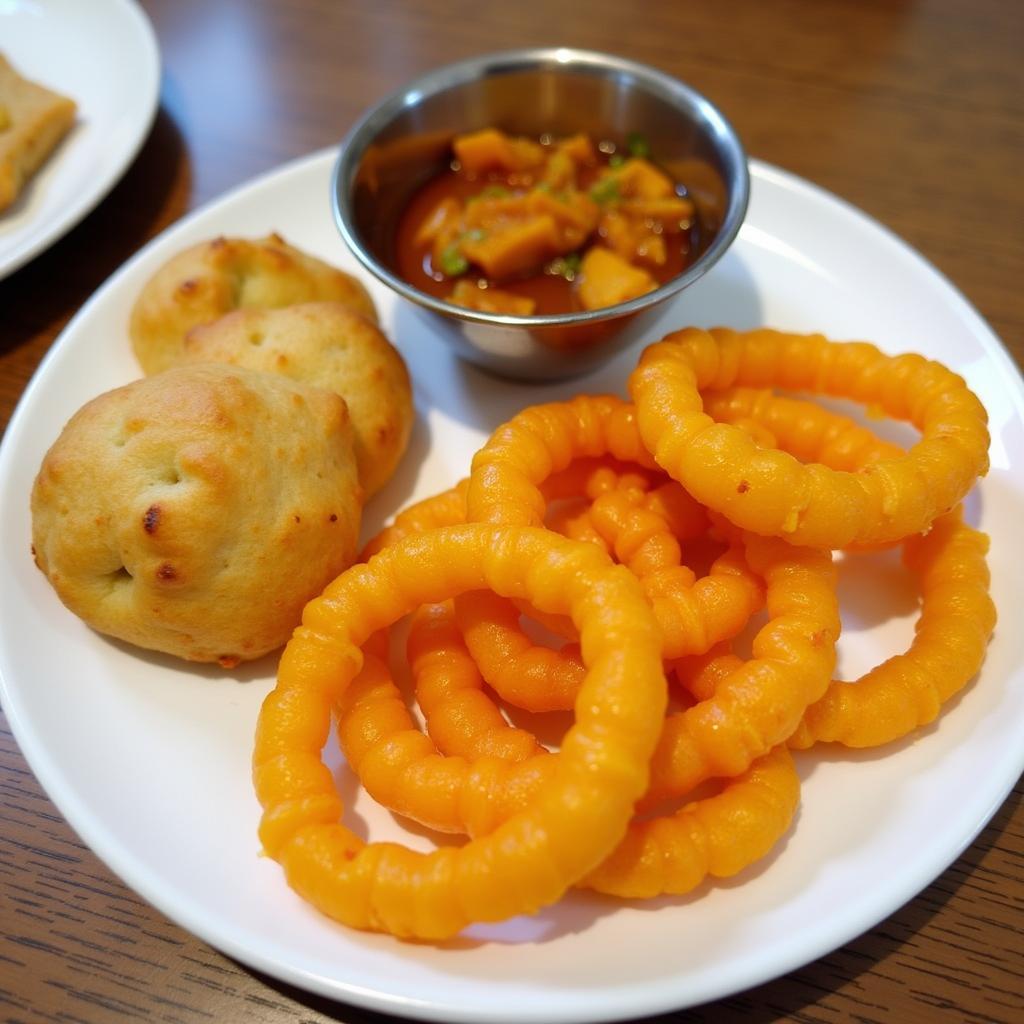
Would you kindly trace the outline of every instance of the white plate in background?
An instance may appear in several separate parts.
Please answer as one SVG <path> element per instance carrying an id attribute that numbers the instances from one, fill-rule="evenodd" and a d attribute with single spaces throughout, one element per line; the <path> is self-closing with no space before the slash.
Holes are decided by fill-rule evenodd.
<path id="1" fill-rule="evenodd" d="M 0 51 L 21 75 L 71 98 L 79 105 L 75 125 L 37 173 L 28 181 L 16 202 L 0 213 L 0 279 L 9 275 L 70 230 L 99 203 L 128 167 L 148 133 L 157 108 L 160 79 L 160 57 L 155 35 L 143 11 L 131 0 L 0 0 Z"/>
<path id="2" fill-rule="evenodd" d="M 331 222 L 328 193 L 333 151 L 287 165 L 189 216 L 145 248 L 104 285 L 63 332 L 22 399 L 0 451 L 0 539 L 8 564 L 0 589 L 0 696 L 27 761 L 70 824 L 113 870 L 168 917 L 249 966 L 313 992 L 374 1009 L 441 1021 L 535 1022 L 590 1021 L 642 1016 L 722 997 L 810 962 L 867 929 L 912 898 L 962 852 L 1002 802 L 1024 767 L 1024 634 L 1011 620 L 1024 602 L 1024 578 L 1013 567 L 1024 509 L 1024 478 L 1010 455 L 1024 450 L 1024 391 L 1016 369 L 990 330 L 949 283 L 899 240 L 846 204 L 781 171 L 754 162 L 750 214 L 733 249 L 709 274 L 670 305 L 648 338 L 686 323 L 823 331 L 835 338 L 870 338 L 890 352 L 921 350 L 962 372 L 992 416 L 992 470 L 968 501 L 969 516 L 993 536 L 993 595 L 1004 616 L 980 676 L 936 725 L 884 752 L 800 754 L 804 799 L 795 825 L 777 852 L 726 884 L 706 884 L 689 897 L 631 904 L 575 893 L 534 917 L 476 929 L 447 945 L 413 944 L 349 930 L 319 915 L 290 892 L 276 863 L 257 855 L 258 807 L 248 778 L 253 729 L 261 700 L 273 685 L 273 657 L 230 675 L 147 654 L 102 639 L 65 610 L 30 559 L 28 493 L 42 456 L 72 412 L 94 395 L 139 376 L 126 335 L 129 309 L 145 279 L 173 252 L 220 233 L 254 237 L 275 229 L 298 246 L 358 273 Z M 387 329 L 411 366 L 419 415 L 411 447 L 398 475 L 367 509 L 367 534 L 407 502 L 449 486 L 468 470 L 470 456 L 492 428 L 524 405 L 586 391 L 621 391 L 638 349 L 581 380 L 549 386 L 503 383 L 458 361 L 376 282 L 368 281 Z M 844 630 L 840 669 L 848 679 L 907 644 L 912 630 L 912 590 L 880 555 L 878 591 L 865 573 L 843 577 Z M 358 796 L 347 813 L 378 839 L 404 835 L 391 816 Z"/>

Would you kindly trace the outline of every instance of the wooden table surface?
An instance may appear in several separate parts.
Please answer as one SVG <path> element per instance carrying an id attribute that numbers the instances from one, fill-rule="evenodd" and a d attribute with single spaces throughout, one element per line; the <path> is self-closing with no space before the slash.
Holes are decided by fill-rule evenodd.
<path id="1" fill-rule="evenodd" d="M 1021 364 L 1024 359 L 1024 61 L 1024 5 L 1008 0 L 726 0 L 629 4 L 610 1 L 523 0 L 503 5 L 385 0 L 368 3 L 296 0 L 145 0 L 162 49 L 164 78 L 158 118 L 136 161 L 102 204 L 70 234 L 0 285 L 0 422 L 5 426 L 30 376 L 70 317 L 125 259 L 184 213 L 277 164 L 336 142 L 363 108 L 410 77 L 449 60 L 516 45 L 567 45 L 608 50 L 649 62 L 688 81 L 718 104 L 745 140 L 749 153 L 810 179 L 869 212 L 924 254 L 968 296 Z M 368 1013 L 315 998 L 247 970 L 179 929 L 124 887 L 76 837 L 37 784 L 0 717 L 0 1021 L 290 1022 L 384 1020 Z M 804 969 L 722 1002 L 671 1016 L 674 1021 L 1014 1022 L 1024 1020 L 1024 788 L 1020 784 L 965 854 L 918 897 L 866 934 Z"/>

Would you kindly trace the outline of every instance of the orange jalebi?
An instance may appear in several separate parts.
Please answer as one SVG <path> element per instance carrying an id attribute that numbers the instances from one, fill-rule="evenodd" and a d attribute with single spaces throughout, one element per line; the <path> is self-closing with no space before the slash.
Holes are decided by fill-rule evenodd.
<path id="1" fill-rule="evenodd" d="M 735 776 L 746 770 L 753 761 L 792 735 L 808 705 L 821 698 L 827 688 L 835 662 L 835 645 L 840 629 L 833 563 L 829 552 L 793 546 L 780 540 L 744 534 L 743 543 L 747 560 L 765 581 L 768 622 L 758 630 L 751 644 L 752 656 L 722 680 L 715 693 L 694 706 L 668 717 L 653 759 L 650 801 L 688 791 L 706 778 Z"/>
<path id="2" fill-rule="evenodd" d="M 744 529 L 764 535 L 784 537 L 794 543 L 834 548 L 891 541 L 925 530 L 937 516 L 952 509 L 987 468 L 988 435 L 985 410 L 959 377 L 939 364 L 915 355 L 887 356 L 868 343 L 831 342 L 819 335 L 799 336 L 764 330 L 739 333 L 723 329 L 708 331 L 692 328 L 674 333 L 646 350 L 629 380 L 640 433 L 657 462 L 701 501 Z M 703 411 L 700 391 L 737 385 L 770 386 L 828 394 L 872 404 L 893 418 L 907 420 L 919 428 L 923 437 L 903 456 L 872 463 L 859 472 L 837 471 L 818 463 L 804 464 L 784 451 L 760 449 L 746 433 L 729 424 L 717 423 Z"/>
<path id="3" fill-rule="evenodd" d="M 543 485 L 552 475 L 569 470 L 574 460 L 608 455 L 648 467 L 651 461 L 637 434 L 632 406 L 612 396 L 580 396 L 568 402 L 529 407 L 497 430 L 474 457 L 466 497 L 467 519 L 524 525 L 539 524 L 545 520 L 546 506 Z M 739 558 L 728 556 L 717 562 L 711 575 L 694 586 L 690 571 L 669 565 L 662 571 L 653 571 L 645 582 L 666 638 L 666 655 L 670 657 L 701 650 L 741 629 L 760 601 L 761 587 Z M 520 674 L 515 659 L 533 647 L 522 638 L 497 627 L 490 632 L 497 638 L 493 663 L 506 679 Z M 665 520 L 648 509 L 634 505 L 631 516 L 644 519 L 638 530 L 650 541 L 655 533 L 668 537 Z M 631 490 L 621 488 L 598 499 L 628 501 Z M 485 678 L 500 687 L 501 679 L 491 678 L 485 668 Z M 620 531 L 627 529 L 620 506 Z M 546 665 L 551 662 L 550 655 L 540 654 Z"/>
<path id="4" fill-rule="evenodd" d="M 714 420 L 741 425 L 750 434 L 752 425 L 762 431 L 760 442 L 782 449 L 803 462 L 817 462 L 837 471 L 858 472 L 883 459 L 898 459 L 907 453 L 894 443 L 884 441 L 871 431 L 848 417 L 828 410 L 810 401 L 779 395 L 769 390 L 738 387 L 702 393 L 704 409 Z"/>
<path id="5" fill-rule="evenodd" d="M 511 817 L 526 808 L 552 779 L 557 769 L 557 760 L 539 747 L 522 759 L 475 752 L 482 747 L 482 730 L 466 731 L 461 738 L 472 754 L 443 756 L 432 741 L 416 725 L 380 653 L 364 649 L 364 666 L 337 703 L 337 733 L 345 758 L 369 794 L 389 810 L 440 832 L 485 836 Z"/>
<path id="6" fill-rule="evenodd" d="M 833 566 L 827 553 L 748 535 L 743 542 L 749 556 L 766 579 L 769 620 L 752 640 L 753 657 L 723 679 L 715 694 L 690 709 L 669 716 L 653 759 L 649 802 L 686 793 L 707 778 L 736 776 L 792 733 L 809 703 L 820 698 L 831 679 L 838 625 Z M 431 759 L 437 756 L 432 744 L 416 728 L 389 676 L 383 690 L 383 676 L 374 680 L 376 699 L 387 698 L 400 718 L 404 744 L 377 748 L 368 767 L 365 759 L 381 738 L 393 735 L 372 725 L 355 729 L 357 748 L 348 740 L 348 703 L 343 711 L 340 729 L 345 750 L 371 795 L 392 809 L 438 829 L 474 832 L 491 825 L 496 817 L 483 815 L 475 798 L 470 816 L 453 786 L 461 783 L 449 773 L 463 768 L 446 767 L 444 778 L 428 774 L 440 770 Z M 500 778 L 492 776 L 488 783 L 505 785 L 511 776 L 520 794 L 535 783 L 533 759 Z M 438 803 L 424 794 L 442 791 L 449 802 Z M 485 796 L 509 804 L 491 790 Z M 370 773 L 378 764 L 382 770 L 379 779 Z"/>
<path id="7" fill-rule="evenodd" d="M 442 753 L 470 758 L 492 756 L 511 761 L 520 761 L 545 751 L 527 730 L 511 728 L 498 708 L 484 692 L 484 681 L 476 664 L 465 646 L 450 601 L 444 604 L 423 606 L 412 616 L 407 644 L 408 660 L 415 682 L 415 696 L 423 714 L 429 735 Z"/>
<path id="8" fill-rule="evenodd" d="M 258 721 L 253 767 L 257 795 L 264 809 L 259 835 L 267 853 L 282 863 L 291 886 L 324 912 L 352 926 L 426 938 L 450 936 L 472 921 L 498 920 L 547 905 L 598 863 L 621 840 L 634 803 L 647 786 L 649 760 L 664 714 L 666 696 L 658 631 L 634 577 L 591 545 L 569 542 L 548 531 L 468 525 L 438 529 L 408 537 L 344 573 L 304 610 L 303 621 L 282 655 L 277 685 L 263 704 Z M 361 667 L 360 646 L 375 632 L 416 607 L 484 587 L 529 600 L 546 611 L 572 614 L 578 628 L 588 675 L 580 691 L 575 720 L 558 754 L 558 770 L 525 809 L 492 831 L 458 849 L 442 848 L 426 856 L 388 842 L 367 844 L 340 823 L 342 806 L 330 772 L 320 759 L 333 708 Z"/>
<path id="9" fill-rule="evenodd" d="M 572 642 L 557 651 L 534 643 L 519 625 L 519 609 L 495 596 L 472 594 L 455 601 L 457 619 L 470 650 L 488 684 L 512 704 L 533 712 L 571 708 L 583 670 Z M 714 560 L 707 575 L 697 580 L 687 566 L 678 564 L 678 546 L 664 566 L 650 571 L 640 579 L 663 635 L 666 659 L 706 650 L 715 643 L 738 634 L 763 603 L 763 588 L 759 577 L 750 570 L 737 541 Z M 601 535 L 625 557 L 632 538 L 627 526 L 619 522 L 620 534 L 607 518 L 602 519 Z M 605 503 L 598 516 L 606 517 L 611 503 Z M 657 545 L 665 554 L 670 545 L 659 540 Z M 615 542 L 625 535 L 626 551 Z"/>
<path id="10" fill-rule="evenodd" d="M 556 760 L 520 729 L 512 729 L 483 691 L 447 606 L 436 606 L 414 618 L 408 641 L 417 694 L 431 737 L 442 751 L 456 755 L 444 759 L 416 727 L 382 659 L 368 652 L 363 670 L 339 703 L 339 737 L 345 754 L 369 792 L 385 806 L 430 827 L 473 834 L 489 831 L 527 805 L 556 768 Z M 667 815 L 634 822 L 613 855 L 579 884 L 608 893 L 637 898 L 690 891 L 708 873 L 722 878 L 735 873 L 765 854 L 790 824 L 799 794 L 799 781 L 785 748 L 775 748 L 713 796 L 694 801 Z M 468 706 L 461 698 L 467 693 L 477 698 Z"/>
<path id="11" fill-rule="evenodd" d="M 540 485 L 555 474 L 567 469 L 574 460 L 610 455 L 617 459 L 651 469 L 656 468 L 637 431 L 633 406 L 614 396 L 582 396 L 567 401 L 529 407 L 498 428 L 473 458 L 467 493 L 467 519 L 471 521 L 521 525 L 540 525 L 544 522 L 546 501 Z"/>
<path id="12" fill-rule="evenodd" d="M 691 891 L 705 876 L 730 876 L 766 853 L 791 825 L 800 785 L 789 751 L 826 740 L 860 747 L 888 742 L 931 720 L 977 671 L 994 625 L 984 535 L 966 525 L 957 504 L 987 465 L 986 412 L 958 375 L 917 355 L 887 357 L 872 345 L 773 332 L 686 329 L 648 348 L 629 381 L 635 406 L 614 396 L 587 396 L 528 408 L 497 429 L 476 455 L 467 480 L 400 513 L 366 548 L 367 564 L 352 567 L 309 606 L 282 659 L 278 684 L 261 709 L 254 762 L 263 848 L 283 865 L 290 884 L 324 912 L 350 925 L 419 938 L 445 938 L 472 921 L 498 920 L 547 905 L 573 884 L 631 898 Z M 839 620 L 831 549 L 894 544 L 921 584 L 922 608 L 912 646 L 852 684 L 832 680 Z M 344 755 L 371 795 L 390 809 L 438 830 L 467 833 L 468 844 L 421 855 L 392 843 L 365 843 L 341 824 L 341 800 L 321 755 L 333 711 Z M 774 387 L 851 399 L 918 428 L 922 439 L 905 450 L 819 405 L 766 391 Z M 575 708 L 576 717 L 556 755 L 505 717 L 484 684 L 527 710 Z M 388 668 L 388 626 L 412 613 L 407 652 L 427 735 L 418 727 Z M 764 599 L 768 612 L 744 661 L 729 646 Z M 570 641 L 560 652 L 535 644 L 522 629 L 523 613 Z M 688 692 L 682 709 L 665 716 L 664 659 Z M 663 802 L 684 800 L 702 782 L 719 789 L 666 813 Z"/>
<path id="13" fill-rule="evenodd" d="M 783 745 L 757 759 L 745 772 L 727 782 L 720 793 L 689 803 L 673 814 L 634 822 L 612 854 L 578 884 L 625 898 L 648 898 L 665 894 L 680 895 L 691 891 L 708 875 L 720 878 L 731 877 L 765 855 L 789 828 L 799 802 L 800 782 L 791 758 Z"/>
<path id="14" fill-rule="evenodd" d="M 791 747 L 807 748 L 817 741 L 835 741 L 851 747 L 877 746 L 902 737 L 937 718 L 943 703 L 963 688 L 979 668 L 995 624 L 995 609 L 988 592 L 987 537 L 963 522 L 961 508 L 937 519 L 927 534 L 913 536 L 904 541 L 903 560 L 919 580 L 923 603 L 911 646 L 905 653 L 892 657 L 852 683 L 834 680 L 823 698 L 808 708 L 797 732 L 788 740 Z M 882 459 L 897 457 L 902 451 L 846 417 L 807 402 L 749 389 L 735 389 L 705 396 L 705 408 L 715 419 L 733 421 L 738 417 L 751 418 L 773 433 L 779 447 L 804 460 L 820 462 L 833 469 L 857 471 Z M 701 693 L 697 680 L 690 692 Z"/>
<path id="15" fill-rule="evenodd" d="M 911 537 L 904 543 L 903 560 L 919 580 L 922 603 L 910 649 L 887 660 L 852 683 L 833 681 L 823 697 L 808 708 L 801 724 L 789 742 L 793 748 L 806 748 L 817 742 L 835 741 L 850 747 L 874 747 L 902 737 L 937 718 L 943 704 L 962 689 L 979 669 L 996 622 L 995 607 L 989 595 L 989 573 L 985 558 L 988 547 L 988 537 L 964 524 L 960 508 L 936 521 L 927 535 Z"/>

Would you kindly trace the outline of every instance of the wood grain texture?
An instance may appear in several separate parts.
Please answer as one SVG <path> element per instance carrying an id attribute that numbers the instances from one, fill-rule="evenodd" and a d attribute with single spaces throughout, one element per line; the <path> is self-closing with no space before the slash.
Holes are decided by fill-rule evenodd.
<path id="1" fill-rule="evenodd" d="M 184 213 L 284 161 L 337 142 L 364 107 L 408 78 L 438 64 L 488 50 L 524 45 L 569 45 L 611 50 L 673 72 L 710 96 L 736 125 L 751 155 L 780 165 L 833 191 L 873 215 L 924 254 L 973 301 L 1021 365 L 1024 360 L 1024 191 L 1020 185 L 1024 135 L 1024 4 L 1002 0 L 727 0 L 625 4 L 611 0 L 528 0 L 501 6 L 453 0 L 375 0 L 374 4 L 319 0 L 146 0 L 165 59 L 161 109 L 153 130 L 132 167 L 103 203 L 64 239 L 0 285 L 0 422 L 4 427 L 35 368 L 70 317 L 124 260 Z M 124 887 L 77 838 L 41 790 L 0 719 L 0 1022 L 248 1022 L 252 1024 L 385 1021 L 376 1015 L 321 1000 L 252 973 L 182 931 Z M 801 970 L 733 998 L 662 1019 L 699 1022 L 1006 1022 L 1024 1021 L 1024 786 L 1020 785 L 962 857 L 919 896 L 864 936 Z"/>

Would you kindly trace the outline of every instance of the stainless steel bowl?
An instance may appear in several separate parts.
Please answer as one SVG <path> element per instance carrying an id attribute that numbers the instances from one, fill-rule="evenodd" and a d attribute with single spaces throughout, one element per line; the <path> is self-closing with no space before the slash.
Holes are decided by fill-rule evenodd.
<path id="1" fill-rule="evenodd" d="M 344 239 L 365 268 L 441 327 L 443 336 L 465 359 L 501 375 L 525 379 L 559 379 L 585 372 L 639 338 L 654 309 L 693 283 L 712 267 L 735 239 L 745 214 L 749 192 L 749 175 L 744 151 L 732 127 L 708 100 L 680 81 L 645 65 L 602 53 L 560 48 L 507 51 L 479 57 L 431 71 L 386 98 L 364 115 L 343 141 L 332 184 L 334 218 Z M 687 188 L 697 207 L 707 245 L 686 271 L 645 296 L 606 309 L 531 317 L 486 314 L 451 305 L 410 285 L 396 273 L 395 244 L 398 218 L 413 192 L 448 164 L 453 136 L 488 126 L 531 137 L 580 133 L 623 144 L 631 132 L 646 137 L 654 160 Z"/>

